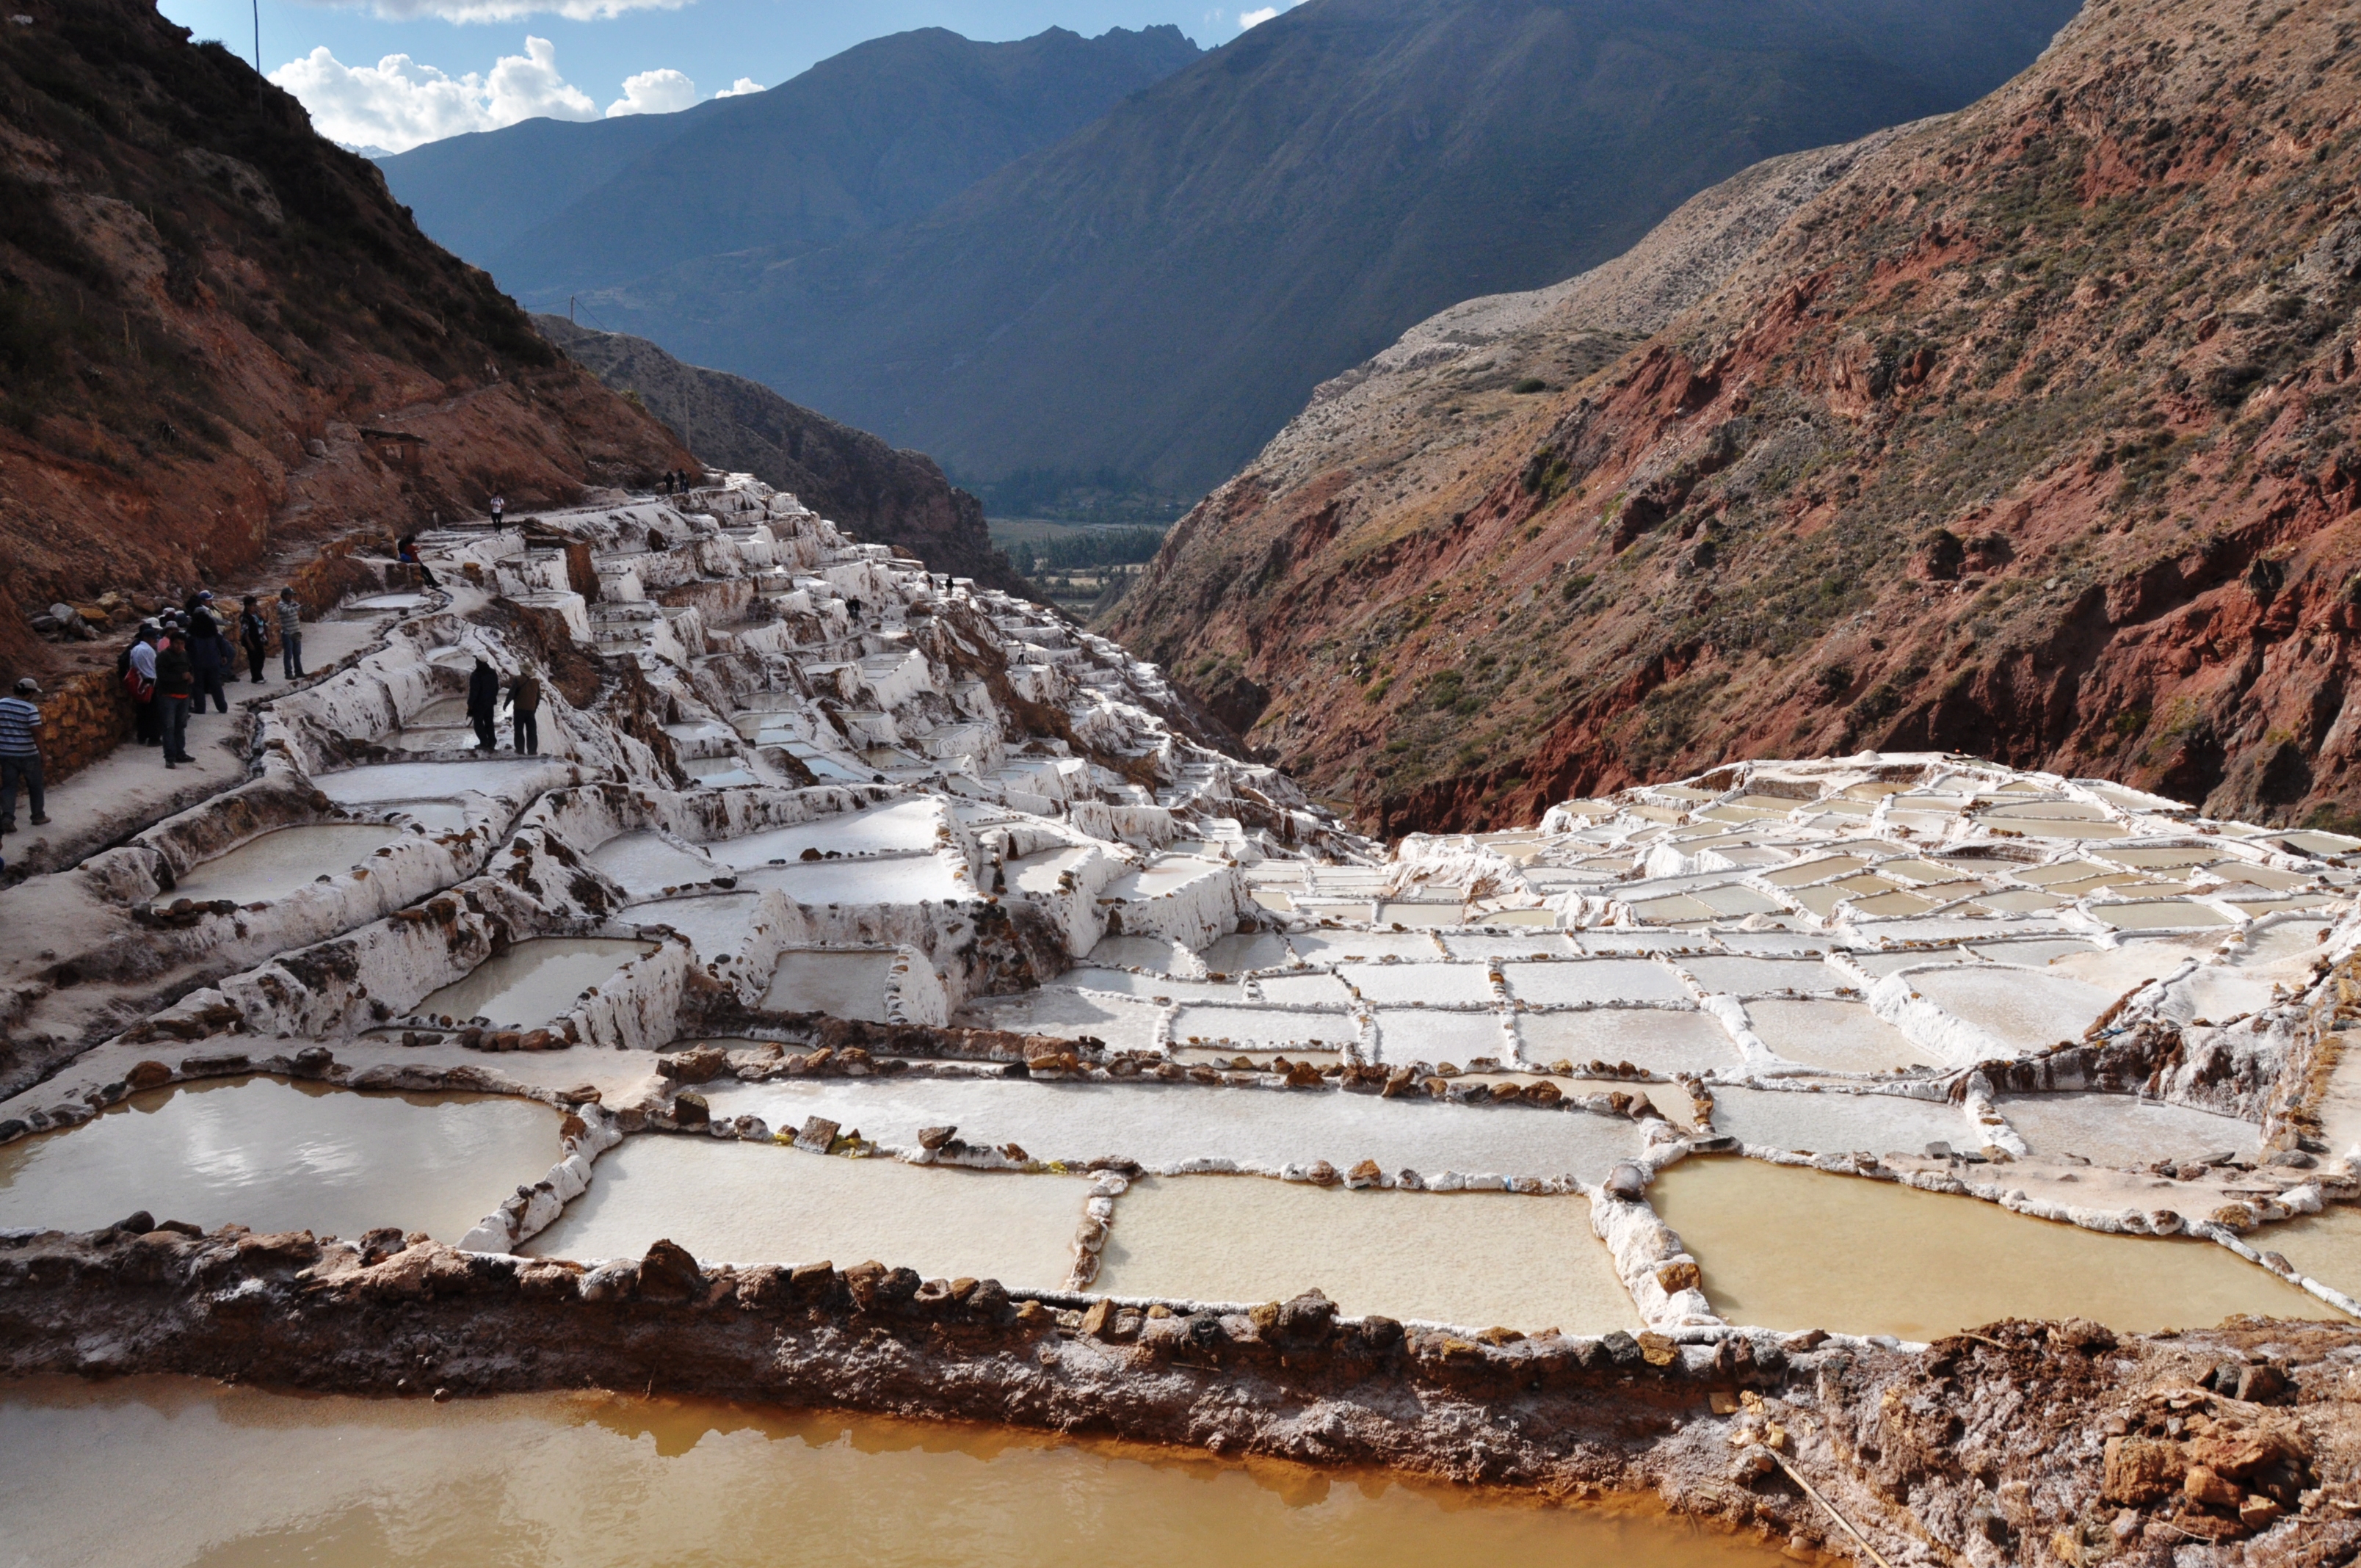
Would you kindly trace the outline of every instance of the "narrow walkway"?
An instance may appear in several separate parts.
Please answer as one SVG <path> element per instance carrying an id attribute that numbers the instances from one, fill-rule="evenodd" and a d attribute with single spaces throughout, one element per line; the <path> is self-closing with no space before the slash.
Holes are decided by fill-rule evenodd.
<path id="1" fill-rule="evenodd" d="M 312 674 L 304 683 L 282 680 L 275 651 L 266 663 L 266 683 L 258 686 L 240 681 L 225 687 L 233 712 L 191 718 L 187 743 L 198 764 L 167 770 L 159 750 L 126 740 L 103 759 L 47 787 L 47 806 L 49 827 L 30 828 L 28 806 L 18 802 L 18 830 L 0 839 L 8 883 L 66 867 L 247 778 L 238 738 L 242 711 L 255 702 L 280 696 L 317 678 L 342 660 L 380 638 L 394 616 L 367 620 L 321 620 L 304 626 L 304 661 Z"/>

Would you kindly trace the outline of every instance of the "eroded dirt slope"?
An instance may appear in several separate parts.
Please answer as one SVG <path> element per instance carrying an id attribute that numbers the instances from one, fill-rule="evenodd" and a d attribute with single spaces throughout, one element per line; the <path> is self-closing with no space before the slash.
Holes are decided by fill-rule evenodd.
<path id="1" fill-rule="evenodd" d="M 55 600 L 82 600 L 109 587 L 155 592 L 226 577 L 295 537 L 475 511 L 494 489 L 522 508 L 691 464 L 669 432 L 555 352 L 491 281 L 421 236 L 371 165 L 314 135 L 302 108 L 217 44 L 196 44 L 142 0 L 29 0 L 0 31 L 0 662 L 38 668 L 55 660 L 32 638 L 27 618 Z M 416 443 L 369 437 L 379 428 L 422 438 Z"/>
<path id="2" fill-rule="evenodd" d="M 1497 422 L 1473 444 L 1417 443 L 1376 420 L 1313 473 L 1248 468 L 1188 517 L 1110 629 L 1204 688 L 1255 742 L 1389 830 L 1528 820 L 1545 802 L 1750 753 L 1933 745 L 2136 783 L 2251 817 L 2350 822 L 2361 799 L 2361 713 L 2347 714 L 2356 606 L 2356 303 L 2361 303 L 2361 211 L 2354 207 L 2361 5 L 2176 1 L 2089 9 L 2035 67 L 1977 105 L 1869 148 L 1704 298 L 1606 369 Z"/>

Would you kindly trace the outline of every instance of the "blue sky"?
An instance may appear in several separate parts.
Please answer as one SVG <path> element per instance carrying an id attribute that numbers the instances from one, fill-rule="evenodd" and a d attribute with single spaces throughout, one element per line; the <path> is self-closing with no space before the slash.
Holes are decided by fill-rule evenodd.
<path id="1" fill-rule="evenodd" d="M 1056 25 L 1093 37 L 1111 27 L 1171 23 L 1208 48 L 1228 41 L 1277 0 L 363 0 L 343 5 L 301 0 L 260 0 L 260 47 L 264 71 L 306 103 L 324 135 L 392 148 L 544 114 L 570 118 L 676 109 L 733 88 L 773 87 L 818 60 L 871 37 L 936 25 L 983 40 L 1022 38 Z M 164 14 L 204 38 L 217 38 L 250 57 L 256 34 L 251 0 L 161 0 Z"/>

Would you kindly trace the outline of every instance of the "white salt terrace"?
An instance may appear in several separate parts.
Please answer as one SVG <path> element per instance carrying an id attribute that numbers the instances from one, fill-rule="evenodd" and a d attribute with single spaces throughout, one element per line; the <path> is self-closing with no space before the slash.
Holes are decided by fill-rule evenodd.
<path id="1" fill-rule="evenodd" d="M 1699 779 L 1562 805 L 1517 834 L 1411 836 L 1388 859 L 1275 773 L 1191 740 L 1158 671 L 1016 599 L 930 576 L 741 477 L 673 505 L 643 498 L 534 520 L 592 548 L 602 583 L 596 629 L 556 554 L 508 530 L 431 535 L 428 564 L 548 606 L 658 691 L 686 789 L 614 710 L 548 697 L 543 757 L 342 764 L 319 736 L 460 734 L 449 682 L 481 655 L 512 674 L 528 652 L 433 596 L 383 606 L 384 644 L 346 673 L 263 708 L 258 782 L 314 785 L 335 806 L 427 828 L 284 817 L 163 889 L 139 843 L 104 868 L 132 896 L 269 905 L 192 929 L 225 955 L 165 1020 L 193 1039 L 233 1013 L 240 1032 L 194 1049 L 330 1049 L 345 1081 L 476 1066 L 516 1094 L 428 1108 L 328 1085 L 172 1091 L 162 1109 L 85 1110 L 163 1045 L 108 1042 L 1 1105 L 0 1223 L 103 1224 L 129 1210 L 346 1232 L 381 1222 L 596 1262 L 670 1236 L 708 1260 L 885 1264 L 1171 1300 L 1246 1300 L 1320 1286 L 1354 1312 L 1589 1334 L 1638 1326 L 1707 1337 L 1738 1322 L 1918 1335 L 2015 1310 L 2139 1317 L 2097 1280 L 2125 1258 L 2177 1322 L 2232 1310 L 2346 1310 L 2353 1276 L 2304 1293 L 2257 1260 L 2270 1234 L 2359 1190 L 2346 1147 L 2295 1155 L 2312 1055 L 2334 1014 L 2314 966 L 2352 966 L 2357 842 L 2325 833 L 2246 830 L 2130 791 L 1929 753 L 1734 764 Z M 1872 1299 L 1826 1261 L 1839 1220 L 1869 1257 L 1903 1234 L 1948 1260 L 1935 1300 Z M 895 1060 L 944 1022 L 1068 1041 L 1071 1058 Z M 288 1117 L 191 1119 L 191 1107 L 261 1105 L 269 1095 L 390 1123 L 304 1144 Z M 445 856 L 456 883 L 397 897 L 353 871 L 415 846 Z M 360 970 L 348 992 L 309 992 L 270 942 L 291 949 L 336 938 Z M 1067 739 L 1027 733 L 973 675 L 976 656 L 1065 716 Z M 658 1059 L 719 1035 L 729 1070 L 696 1086 L 711 1134 Z M 541 1095 L 594 1086 L 584 1140 L 558 1161 Z M 819 1056 L 812 1013 L 868 1026 L 868 1063 Z M 325 872 L 346 914 L 274 914 L 273 895 Z M 1657 1271 L 1686 1245 L 1706 1286 L 1668 1294 Z M 560 1049 L 486 1056 L 523 1033 L 556 1028 Z M 775 616 L 732 620 L 752 576 Z"/>

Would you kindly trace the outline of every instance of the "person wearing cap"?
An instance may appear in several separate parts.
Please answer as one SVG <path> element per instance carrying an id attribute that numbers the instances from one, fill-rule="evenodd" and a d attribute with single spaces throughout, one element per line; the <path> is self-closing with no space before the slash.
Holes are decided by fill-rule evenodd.
<path id="1" fill-rule="evenodd" d="M 279 594 L 277 612 L 280 639 L 284 678 L 291 680 L 304 678 L 302 661 L 301 606 L 291 587 L 282 587 Z"/>
<path id="2" fill-rule="evenodd" d="M 38 734 L 44 720 L 35 700 L 41 693 L 35 678 L 28 676 L 16 680 L 12 696 L 0 699 L 0 834 L 16 830 L 16 808 L 20 784 L 27 797 L 32 827 L 46 826 L 51 819 L 46 815 Z"/>

